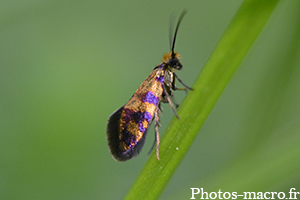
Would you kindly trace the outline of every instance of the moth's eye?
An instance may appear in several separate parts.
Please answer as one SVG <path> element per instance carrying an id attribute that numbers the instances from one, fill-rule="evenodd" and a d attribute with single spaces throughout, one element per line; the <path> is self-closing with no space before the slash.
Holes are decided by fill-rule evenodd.
<path id="1" fill-rule="evenodd" d="M 182 67 L 181 63 L 180 62 L 177 58 L 174 58 L 170 59 L 168 64 L 169 64 L 170 67 L 180 70 Z"/>
<path id="2" fill-rule="evenodd" d="M 170 65 L 172 66 L 177 64 L 177 61 L 175 59 L 171 59 L 169 62 Z"/>
<path id="3" fill-rule="evenodd" d="M 169 60 L 169 65 L 172 67 L 177 68 L 175 67 L 179 64 L 179 60 L 177 58 L 173 58 Z"/>

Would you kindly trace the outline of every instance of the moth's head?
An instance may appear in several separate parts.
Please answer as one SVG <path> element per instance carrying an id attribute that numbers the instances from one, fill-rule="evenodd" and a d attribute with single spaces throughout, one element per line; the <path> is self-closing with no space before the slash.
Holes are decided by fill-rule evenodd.
<path id="1" fill-rule="evenodd" d="M 180 70 L 182 69 L 182 65 L 180 59 L 180 55 L 176 52 L 174 51 L 176 38 L 177 37 L 178 29 L 182 19 L 186 13 L 186 10 L 184 10 L 181 14 L 177 23 L 174 34 L 173 39 L 172 41 L 170 36 L 170 42 L 171 52 L 164 54 L 162 59 L 163 63 L 167 65 L 168 69 L 172 71 L 175 70 Z M 171 37 L 171 34 L 170 35 Z"/>
<path id="2" fill-rule="evenodd" d="M 179 54 L 176 52 L 168 52 L 170 53 L 165 53 L 162 58 L 162 62 L 168 66 L 168 67 L 172 69 L 172 68 L 177 70 L 181 70 L 182 69 L 182 65 L 180 59 L 180 54 Z"/>

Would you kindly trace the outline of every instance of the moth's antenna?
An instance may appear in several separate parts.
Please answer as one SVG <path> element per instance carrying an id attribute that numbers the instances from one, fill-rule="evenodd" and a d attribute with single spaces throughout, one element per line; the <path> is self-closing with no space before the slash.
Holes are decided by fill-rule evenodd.
<path id="1" fill-rule="evenodd" d="M 174 31 L 175 21 L 176 16 L 174 12 L 170 15 L 169 22 L 169 46 L 171 51 L 172 47 L 172 43 L 173 37 L 174 32 L 172 31 Z"/>
<path id="2" fill-rule="evenodd" d="M 188 11 L 184 10 L 180 16 L 178 21 L 177 24 L 174 35 L 172 45 L 171 51 L 172 53 L 172 58 L 176 57 L 175 56 L 174 50 L 176 38 L 178 30 L 180 24 L 182 19 L 186 13 Z"/>

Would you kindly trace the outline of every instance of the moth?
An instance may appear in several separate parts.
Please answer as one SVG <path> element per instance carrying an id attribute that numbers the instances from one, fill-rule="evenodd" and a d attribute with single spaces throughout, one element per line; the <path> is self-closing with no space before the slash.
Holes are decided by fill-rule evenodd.
<path id="1" fill-rule="evenodd" d="M 177 103 L 174 105 L 171 100 L 174 90 L 193 90 L 182 82 L 175 72 L 177 70 L 181 70 L 183 67 L 180 60 L 180 55 L 176 52 L 174 50 L 178 29 L 182 19 L 187 11 L 183 11 L 179 18 L 171 44 L 171 51 L 163 55 L 162 59 L 162 63 L 156 66 L 150 74 L 135 92 L 128 102 L 123 106 L 114 112 L 109 118 L 107 125 L 107 136 L 109 149 L 114 159 L 118 161 L 126 161 L 138 155 L 142 149 L 151 123 L 154 121 L 155 132 L 156 152 L 157 158 L 159 161 L 159 143 L 160 143 L 158 127 L 160 126 L 160 122 L 159 117 L 162 110 L 161 103 L 169 103 L 176 117 L 179 118 L 174 107 L 178 107 Z M 185 87 L 183 88 L 178 88 L 175 84 L 175 78 Z"/>

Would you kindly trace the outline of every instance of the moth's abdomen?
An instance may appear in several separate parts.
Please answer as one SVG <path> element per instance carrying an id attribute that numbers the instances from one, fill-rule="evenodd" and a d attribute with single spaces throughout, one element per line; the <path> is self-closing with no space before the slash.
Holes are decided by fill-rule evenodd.
<path id="1" fill-rule="evenodd" d="M 124 161 L 129 159 L 139 154 L 143 147 L 148 130 L 152 122 L 153 118 L 157 111 L 159 102 L 162 95 L 163 89 L 162 87 L 163 77 L 158 76 L 159 69 L 155 69 L 146 79 L 136 91 L 131 99 L 126 104 L 111 115 L 109 119 L 107 127 L 107 131 L 109 146 L 111 152 L 114 158 L 119 161 Z"/>

